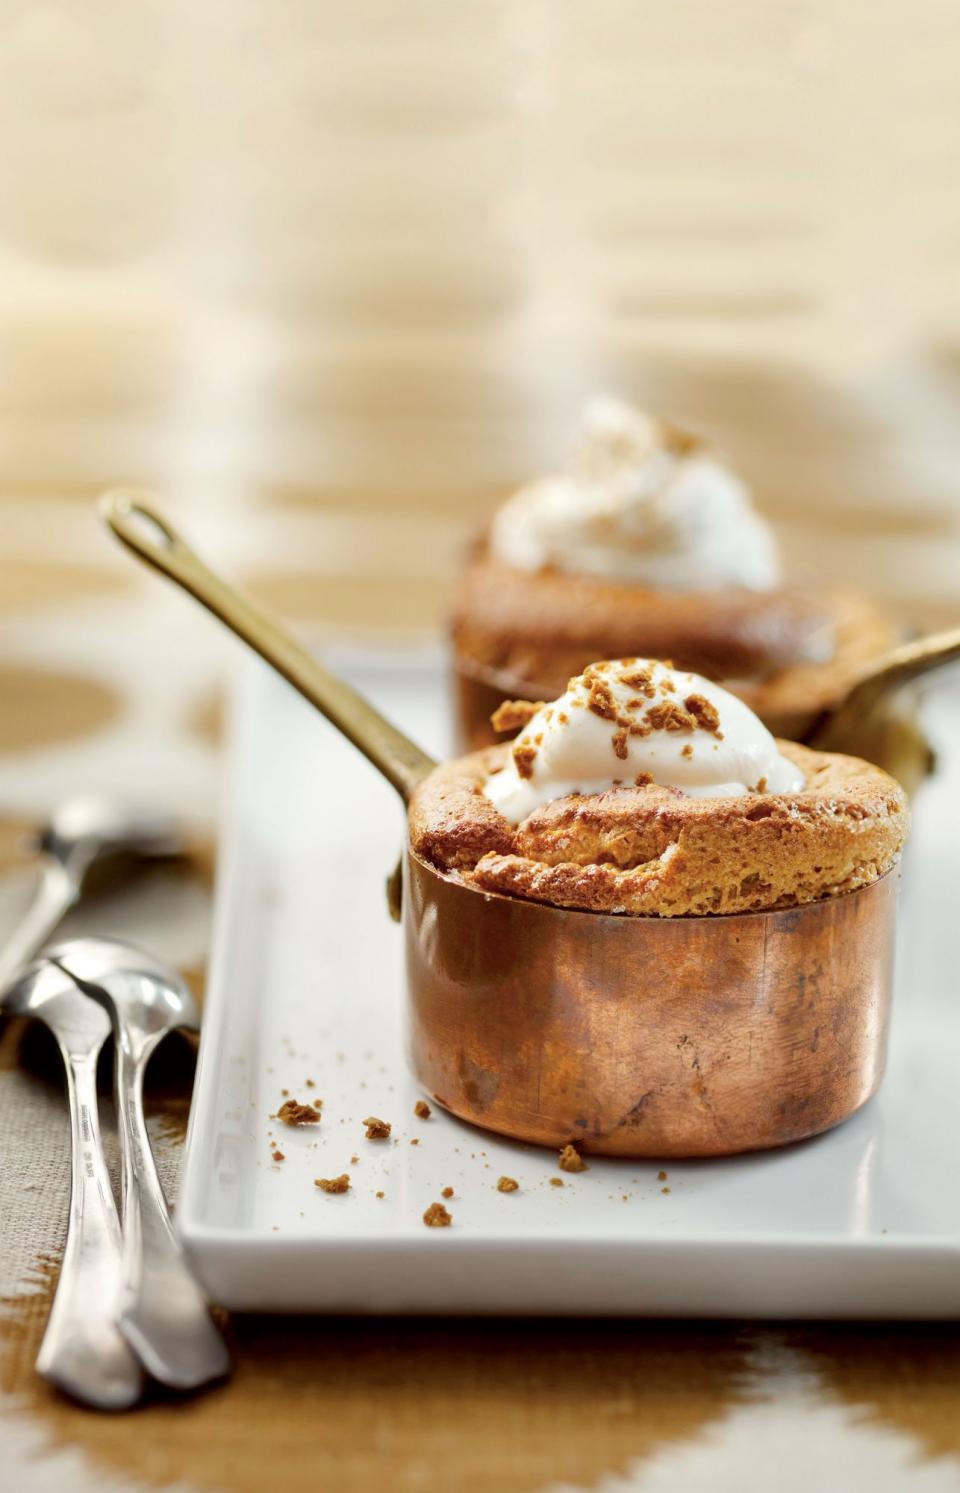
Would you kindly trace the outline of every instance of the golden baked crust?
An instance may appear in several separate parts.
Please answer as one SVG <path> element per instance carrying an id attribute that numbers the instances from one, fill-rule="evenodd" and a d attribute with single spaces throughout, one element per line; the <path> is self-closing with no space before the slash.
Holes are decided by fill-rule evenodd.
<path id="1" fill-rule="evenodd" d="M 801 905 L 856 889 L 883 876 L 897 860 L 908 830 L 906 795 L 884 771 L 856 758 L 818 752 L 781 740 L 778 749 L 804 772 L 807 787 L 798 794 L 755 793 L 729 798 L 691 798 L 671 788 L 624 786 L 593 796 L 573 795 L 545 803 L 514 829 L 482 793 L 483 782 L 506 761 L 509 745 L 487 748 L 438 767 L 417 789 L 410 807 L 410 842 L 416 854 L 442 870 L 454 872 L 479 889 L 587 911 L 654 916 L 708 915 L 763 911 Z"/>
<path id="2" fill-rule="evenodd" d="M 748 703 L 776 735 L 803 737 L 823 711 L 842 696 L 864 665 L 897 642 L 896 628 L 866 599 L 846 592 L 814 596 L 785 590 L 758 592 L 733 587 L 706 592 L 663 592 L 586 576 L 514 570 L 491 559 L 481 547 L 462 575 L 452 629 L 458 665 L 464 672 L 495 670 L 508 677 L 512 694 L 549 699 L 561 694 L 569 678 L 597 658 L 640 656 L 670 659 L 675 666 L 719 680 Z M 484 727 L 482 740 L 493 739 Z"/>

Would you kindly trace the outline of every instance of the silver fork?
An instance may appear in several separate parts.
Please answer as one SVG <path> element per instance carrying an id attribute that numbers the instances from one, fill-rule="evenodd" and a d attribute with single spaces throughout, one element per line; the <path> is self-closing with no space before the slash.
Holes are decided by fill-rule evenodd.
<path id="1" fill-rule="evenodd" d="M 102 1149 L 96 1094 L 97 1059 L 111 1028 L 107 1014 L 79 990 L 73 980 L 57 966 L 42 959 L 27 967 L 0 995 L 3 1010 L 43 1021 L 55 1037 L 65 1064 L 72 1136 L 72 1181 L 67 1236 L 59 1280 L 36 1365 L 41 1375 L 80 1401 L 102 1409 L 119 1410 L 133 1405 L 142 1395 L 144 1378 L 141 1366 L 116 1325 L 123 1276 L 121 1230 Z"/>

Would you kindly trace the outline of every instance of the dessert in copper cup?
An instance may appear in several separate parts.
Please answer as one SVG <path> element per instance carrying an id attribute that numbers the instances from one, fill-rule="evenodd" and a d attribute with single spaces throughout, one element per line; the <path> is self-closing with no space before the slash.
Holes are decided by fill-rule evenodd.
<path id="1" fill-rule="evenodd" d="M 512 702 L 496 723 L 523 726 L 515 742 L 481 749 L 433 770 L 411 797 L 406 911 L 413 1068 L 440 1103 L 476 1123 L 530 1140 L 610 1154 L 664 1156 L 717 1155 L 781 1145 L 837 1125 L 874 1093 L 883 1073 L 892 966 L 897 864 L 909 825 L 905 792 L 887 773 L 867 762 L 774 739 L 744 703 L 711 681 L 633 657 L 591 666 L 548 706 Z"/>
<path id="2" fill-rule="evenodd" d="M 460 581 L 452 626 L 458 740 L 466 748 L 491 742 L 490 714 L 503 698 L 553 699 L 572 676 L 596 659 L 638 655 L 663 658 L 722 683 L 746 702 L 777 735 L 802 741 L 849 690 L 860 674 L 897 642 L 900 628 L 878 606 L 853 589 L 810 590 L 784 584 L 773 533 L 754 509 L 746 487 L 712 450 L 689 433 L 607 398 L 588 407 L 584 440 L 566 470 L 531 483 L 506 500 L 476 542 Z"/>
<path id="3" fill-rule="evenodd" d="M 496 723 L 521 730 L 517 739 L 440 765 L 195 556 L 167 520 L 134 495 L 115 494 L 104 501 L 108 523 L 132 551 L 188 591 L 256 650 L 371 760 L 408 807 L 408 835 L 400 867 L 388 883 L 391 912 L 403 921 L 410 1065 L 426 1093 L 456 1116 L 516 1139 L 613 1156 L 715 1156 L 782 1145 L 839 1125 L 876 1091 L 885 1065 L 899 859 L 908 821 L 904 791 L 886 772 L 854 757 L 777 741 L 743 701 L 708 679 L 635 656 L 589 666 L 551 703 L 512 701 Z M 928 669 L 960 654 L 960 635 L 950 634 L 897 656 L 882 672 Z"/>

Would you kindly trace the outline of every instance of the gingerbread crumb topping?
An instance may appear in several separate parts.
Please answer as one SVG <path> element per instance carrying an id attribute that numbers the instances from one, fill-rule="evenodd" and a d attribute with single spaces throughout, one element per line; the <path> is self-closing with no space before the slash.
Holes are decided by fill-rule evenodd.
<path id="1" fill-rule="evenodd" d="M 651 706 L 647 713 L 646 721 L 653 730 L 663 730 L 667 732 L 686 732 L 696 729 L 697 719 L 693 713 L 670 699 Z"/>
<path id="2" fill-rule="evenodd" d="M 450 1186 L 442 1188 L 441 1196 L 446 1199 L 451 1199 L 454 1195 L 454 1189 Z"/>
<path id="3" fill-rule="evenodd" d="M 508 700 L 501 703 L 490 717 L 492 728 L 498 732 L 503 732 L 522 729 L 544 705 L 544 702 L 533 702 L 525 700 Z"/>
<path id="4" fill-rule="evenodd" d="M 519 1183 L 511 1177 L 503 1175 L 499 1178 L 497 1184 L 497 1190 L 502 1193 L 511 1193 L 519 1190 Z"/>
<path id="5" fill-rule="evenodd" d="M 559 1168 L 564 1171 L 572 1173 L 582 1172 L 587 1169 L 586 1164 L 574 1146 L 569 1143 L 560 1150 L 558 1161 Z"/>
<path id="6" fill-rule="evenodd" d="M 452 1216 L 442 1203 L 434 1202 L 426 1210 L 423 1215 L 423 1221 L 426 1226 L 432 1228 L 449 1227 L 452 1223 Z"/>
<path id="7" fill-rule="evenodd" d="M 344 1194 L 350 1189 L 350 1179 L 349 1174 L 345 1173 L 335 1178 L 316 1178 L 313 1184 L 326 1194 Z"/>
<path id="8" fill-rule="evenodd" d="M 428 1103 L 422 1099 L 418 1099 L 415 1104 L 414 1109 L 414 1115 L 418 1118 L 424 1120 L 428 1119 L 431 1115 L 432 1111 Z"/>
<path id="9" fill-rule="evenodd" d="M 392 1124 L 377 1117 L 369 1116 L 362 1123 L 366 1126 L 365 1138 L 372 1140 L 384 1140 L 390 1137 Z"/>
<path id="10" fill-rule="evenodd" d="M 687 710 L 693 715 L 698 726 L 708 732 L 717 735 L 719 739 L 723 739 L 719 732 L 720 719 L 717 711 L 713 704 L 700 694 L 691 694 L 685 698 L 684 703 Z"/>
<path id="11" fill-rule="evenodd" d="M 537 753 L 537 748 L 530 744 L 518 744 L 512 750 L 513 759 L 520 777 L 526 779 L 532 778 L 533 766 Z"/>
<path id="12" fill-rule="evenodd" d="M 606 680 L 591 667 L 586 670 L 582 677 L 587 690 L 587 708 L 601 718 L 617 722 L 618 713 L 612 692 Z"/>
<path id="13" fill-rule="evenodd" d="M 558 1187 L 562 1187 L 565 1185 L 563 1179 L 559 1177 L 551 1177 L 549 1180 L 551 1186 Z"/>
<path id="14" fill-rule="evenodd" d="M 277 1163 L 284 1161 L 286 1159 L 284 1153 L 278 1149 L 275 1149 L 272 1153 L 272 1160 Z"/>
<path id="15" fill-rule="evenodd" d="M 628 688 L 635 689 L 641 694 L 650 699 L 654 698 L 656 693 L 656 686 L 653 681 L 652 675 L 649 669 L 639 668 L 620 675 L 620 681 Z"/>
<path id="16" fill-rule="evenodd" d="M 596 715 L 614 724 L 616 728 L 612 738 L 612 749 L 618 760 L 627 760 L 629 753 L 629 738 L 647 738 L 655 732 L 692 732 L 699 728 L 708 731 L 720 741 L 719 716 L 714 706 L 701 694 L 691 694 L 682 703 L 669 697 L 676 689 L 672 680 L 658 683 L 651 669 L 625 660 L 618 681 L 635 692 L 622 706 L 618 706 L 610 681 L 599 665 L 590 665 L 578 681 L 571 681 L 571 687 L 577 684 L 586 692 L 585 706 Z M 532 748 L 526 745 L 514 754 L 518 770 L 525 777 L 532 776 Z M 684 756 L 692 756 L 692 751 L 684 750 Z"/>
<path id="17" fill-rule="evenodd" d="M 274 1117 L 290 1127 L 296 1127 L 319 1123 L 321 1117 L 319 1109 L 312 1103 L 302 1104 L 294 1099 L 289 1099 L 282 1104 Z"/>

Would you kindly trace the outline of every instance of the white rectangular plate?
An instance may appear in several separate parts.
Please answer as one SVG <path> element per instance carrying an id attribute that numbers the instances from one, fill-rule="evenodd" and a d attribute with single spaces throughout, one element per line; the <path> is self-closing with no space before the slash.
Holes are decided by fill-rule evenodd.
<path id="1" fill-rule="evenodd" d="M 614 1313 L 728 1316 L 955 1316 L 960 1314 L 960 1121 L 956 826 L 960 812 L 960 752 L 919 795 L 905 873 L 891 1065 L 880 1096 L 838 1131 L 779 1152 L 710 1162 L 667 1163 L 664 1183 L 657 1162 L 590 1161 L 589 1170 L 551 1186 L 558 1173 L 553 1153 L 499 1139 L 434 1110 L 427 1122 L 412 1115 L 418 1092 L 404 1064 L 401 932 L 388 918 L 383 887 L 403 837 L 403 812 L 393 793 L 358 754 L 259 664 L 249 664 L 237 707 L 211 969 L 178 1226 L 212 1298 L 233 1309 L 301 1311 Z M 429 749 L 441 754 L 447 745 L 442 659 L 357 652 L 345 660 L 357 685 Z M 322 1124 L 293 1131 L 270 1119 L 286 1091 L 298 1099 L 323 1097 Z M 934 740 L 957 742 L 960 698 L 941 690 L 926 712 Z M 452 1185 L 452 1228 L 427 1229 L 421 1214 Z M 366 1141 L 362 1120 L 371 1113 L 393 1123 L 390 1142 Z M 347 1171 L 353 1180 L 346 1195 L 325 1195 L 313 1182 Z M 518 1192 L 497 1192 L 500 1174 L 518 1179 Z M 273 1163 L 271 1133 L 286 1160 Z"/>

